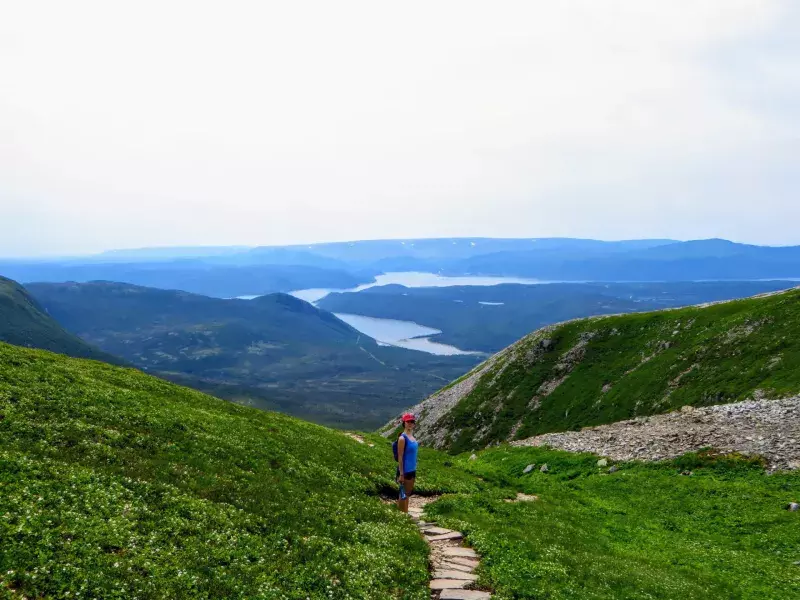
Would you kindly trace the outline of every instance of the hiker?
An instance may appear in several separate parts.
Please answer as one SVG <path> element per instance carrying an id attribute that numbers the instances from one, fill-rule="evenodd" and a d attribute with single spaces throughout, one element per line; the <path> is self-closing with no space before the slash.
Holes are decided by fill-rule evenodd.
<path id="1" fill-rule="evenodd" d="M 418 442 L 413 436 L 413 430 L 416 423 L 415 415 L 407 413 L 402 416 L 401 420 L 404 430 L 397 440 L 397 456 L 398 460 L 397 479 L 400 488 L 397 506 L 403 512 L 408 513 L 409 498 L 413 491 L 416 477 Z"/>

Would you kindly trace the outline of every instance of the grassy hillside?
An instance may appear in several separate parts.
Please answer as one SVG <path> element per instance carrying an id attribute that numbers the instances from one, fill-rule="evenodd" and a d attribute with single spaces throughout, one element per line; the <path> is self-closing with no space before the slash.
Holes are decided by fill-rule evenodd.
<path id="1" fill-rule="evenodd" d="M 777 397 L 800 392 L 800 289 L 784 293 L 703 307 L 579 320 L 539 330 L 494 357 L 455 387 L 430 399 L 420 410 L 422 438 L 458 451 L 506 439 L 519 439 L 542 433 L 568 430 L 670 411 L 685 405 L 703 406 L 744 400 L 756 393 Z M 458 400 L 445 410 L 433 408 L 448 394 Z"/>
<path id="2" fill-rule="evenodd" d="M 412 523 L 377 497 L 391 486 L 394 467 L 388 441 L 371 435 L 363 445 L 339 432 L 288 417 L 235 405 L 128 369 L 0 343 L 0 598 L 205 599 L 428 599 L 427 547 Z M 657 465 L 622 463 L 613 475 L 596 466 L 597 457 L 529 448 L 497 448 L 482 452 L 472 461 L 465 455 L 453 457 L 422 447 L 417 487 L 424 493 L 445 492 L 428 510 L 441 524 L 461 529 L 482 556 L 481 583 L 495 590 L 495 599 L 700 600 L 723 598 L 778 600 L 800 597 L 800 515 L 783 509 L 800 494 L 799 472 L 766 475 L 757 458 L 690 456 Z M 518 491 L 540 496 L 536 502 L 508 503 Z M 538 466 L 527 475 L 522 470 L 530 462 Z"/>
<path id="3" fill-rule="evenodd" d="M 93 347 L 68 332 L 57 322 L 47 314 L 22 286 L 8 278 L 0 277 L 0 341 L 21 346 L 44 349 L 76 357 L 90 358 L 119 363 L 120 361 Z"/>
<path id="4" fill-rule="evenodd" d="M 598 315 L 648 311 L 707 302 L 740 298 L 797 286 L 796 282 L 764 281 L 739 282 L 619 283 L 577 283 L 537 285 L 508 284 L 489 286 L 467 286 L 412 288 L 396 285 L 374 287 L 355 293 L 337 293 L 328 295 L 317 303 L 318 307 L 337 313 L 350 313 L 374 317 L 412 321 L 441 330 L 442 334 L 432 337 L 435 341 L 470 350 L 496 353 L 536 328 L 570 319 Z"/>
<path id="5" fill-rule="evenodd" d="M 619 463 L 614 473 L 597 466 L 597 457 L 529 448 L 503 447 L 479 453 L 477 460 L 457 459 L 456 465 L 484 478 L 489 488 L 477 494 L 446 497 L 427 509 L 440 524 L 466 532 L 470 543 L 482 556 L 481 584 L 494 588 L 496 600 L 612 600 L 786 600 L 800 598 L 800 513 L 786 511 L 786 505 L 800 498 L 800 472 L 766 475 L 758 460 L 734 456 L 688 455 L 674 461 L 653 464 Z M 492 486 L 509 486 L 519 492 L 538 496 L 538 501 L 509 503 L 507 494 Z M 537 465 L 529 474 L 522 473 L 529 464 Z M 539 471 L 542 464 L 548 464 L 547 474 Z"/>
<path id="6" fill-rule="evenodd" d="M 381 440 L 372 448 L 340 433 L 285 416 L 239 406 L 130 370 L 0 343 L 0 598 L 91 598 L 300 598 L 427 598 L 427 548 L 411 523 L 380 502 L 376 495 L 392 483 L 394 467 L 388 443 Z M 444 456 L 430 450 L 421 456 L 427 466 L 418 483 L 423 491 L 474 491 L 476 478 L 444 466 Z"/>
<path id="7" fill-rule="evenodd" d="M 441 357 L 381 346 L 327 312 L 286 294 L 273 294 L 250 300 L 224 300 L 177 291 L 106 282 L 28 285 L 30 291 L 44 307 L 70 331 L 102 349 L 125 358 L 140 367 L 187 385 L 262 408 L 275 409 L 323 423 L 371 430 L 411 400 L 422 398 L 452 378 L 458 377 L 476 363 L 471 357 Z"/>

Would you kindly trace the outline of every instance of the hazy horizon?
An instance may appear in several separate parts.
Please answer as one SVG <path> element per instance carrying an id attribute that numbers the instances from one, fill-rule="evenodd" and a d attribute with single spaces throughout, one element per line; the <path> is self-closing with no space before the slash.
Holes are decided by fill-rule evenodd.
<path id="1" fill-rule="evenodd" d="M 288 4 L 145 1 L 130 6 L 87 0 L 63 3 L 48 0 L 8 4 L 0 24 L 0 200 L 0 257 L 21 258 L 84 256 L 115 249 L 199 246 L 264 246 L 383 239 L 567 237 L 608 240 L 668 238 L 682 240 L 721 238 L 751 244 L 798 245 L 800 212 L 800 5 L 789 0 L 700 0 L 688 4 L 641 0 L 482 3 L 478 2 L 410 2 L 401 7 L 364 2 Z"/>

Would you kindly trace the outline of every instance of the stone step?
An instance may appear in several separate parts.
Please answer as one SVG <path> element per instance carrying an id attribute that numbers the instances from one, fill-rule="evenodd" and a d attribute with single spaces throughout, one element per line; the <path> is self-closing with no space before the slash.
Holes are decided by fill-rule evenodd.
<path id="1" fill-rule="evenodd" d="M 436 570 L 433 575 L 434 579 L 448 579 L 468 581 L 476 581 L 478 576 L 460 571 L 454 570 L 443 570 Z"/>
<path id="2" fill-rule="evenodd" d="M 462 557 L 466 557 L 470 558 L 477 559 L 478 557 L 477 553 L 471 548 L 457 547 L 448 547 L 443 549 L 443 553 L 445 556 Z"/>
<path id="3" fill-rule="evenodd" d="M 453 530 L 435 526 L 432 526 L 426 529 L 426 533 L 429 535 L 441 535 L 451 533 L 453 533 Z"/>
<path id="4" fill-rule="evenodd" d="M 442 600 L 489 600 L 491 597 L 490 593 L 476 590 L 452 589 L 444 589 L 439 597 Z"/>
<path id="5" fill-rule="evenodd" d="M 433 590 L 462 589 L 471 582 L 466 580 L 442 579 L 433 579 L 430 583 L 430 589 Z"/>
<path id="6" fill-rule="evenodd" d="M 476 568 L 473 566 L 468 566 L 459 564 L 446 560 L 439 565 L 439 569 L 446 570 L 455 570 L 468 573 L 470 573 Z"/>
<path id="7" fill-rule="evenodd" d="M 450 532 L 442 535 L 426 536 L 429 542 L 435 542 L 453 540 L 459 540 L 463 538 L 463 534 L 460 532 Z"/>
<path id="8" fill-rule="evenodd" d="M 443 559 L 449 563 L 458 565 L 473 569 L 477 567 L 480 563 L 478 559 L 460 556 L 448 556 Z"/>

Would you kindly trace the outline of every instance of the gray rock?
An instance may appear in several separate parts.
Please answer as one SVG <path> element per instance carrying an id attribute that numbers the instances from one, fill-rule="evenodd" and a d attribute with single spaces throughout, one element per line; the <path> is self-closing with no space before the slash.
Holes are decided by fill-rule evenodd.
<path id="1" fill-rule="evenodd" d="M 571 452 L 591 452 L 607 458 L 610 462 L 634 460 L 666 460 L 707 447 L 714 448 L 723 453 L 736 452 L 764 457 L 768 472 L 800 469 L 800 443 L 792 443 L 787 440 L 799 441 L 797 433 L 800 427 L 800 395 L 782 399 L 754 399 L 735 403 L 698 407 L 685 407 L 674 412 L 591 427 L 586 427 L 579 431 L 550 433 L 522 440 L 511 441 L 511 446 L 547 446 Z"/>
<path id="2" fill-rule="evenodd" d="M 608 460 L 604 458 L 601 459 L 597 461 L 597 466 L 600 467 L 606 467 L 608 464 Z"/>
<path id="3" fill-rule="evenodd" d="M 787 510 L 794 512 L 800 510 L 800 504 L 793 502 L 787 506 Z"/>
<path id="4" fill-rule="evenodd" d="M 614 473 L 618 471 L 619 469 L 616 465 L 612 465 L 608 470 L 609 473 Z"/>
<path id="5" fill-rule="evenodd" d="M 540 469 L 540 472 L 545 473 L 549 471 L 548 465 L 547 464 L 543 464 Z"/>
<path id="6" fill-rule="evenodd" d="M 469 458 L 470 461 L 473 461 L 477 459 L 477 455 L 473 453 Z"/>
<path id="7" fill-rule="evenodd" d="M 531 472 L 534 469 L 535 465 L 536 464 L 530 464 L 526 466 L 523 471 L 523 474 L 527 474 Z"/>

